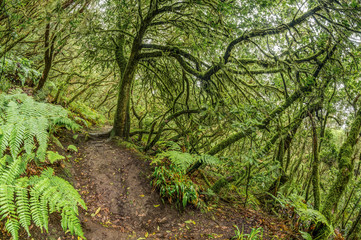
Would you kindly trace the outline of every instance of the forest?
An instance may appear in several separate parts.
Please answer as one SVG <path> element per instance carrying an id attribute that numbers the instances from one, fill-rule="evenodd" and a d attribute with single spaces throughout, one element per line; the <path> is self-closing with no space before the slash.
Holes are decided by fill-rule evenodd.
<path id="1" fill-rule="evenodd" d="M 107 239 L 319 239 L 358 240 L 361 236 L 361 0 L 79 0 L 0 0 L 0 239 L 88 239 L 92 240 Z"/>

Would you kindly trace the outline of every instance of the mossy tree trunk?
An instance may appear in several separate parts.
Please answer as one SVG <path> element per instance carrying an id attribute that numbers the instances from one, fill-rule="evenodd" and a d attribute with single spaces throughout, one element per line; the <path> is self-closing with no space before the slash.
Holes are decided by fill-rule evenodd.
<path id="1" fill-rule="evenodd" d="M 114 119 L 113 130 L 113 135 L 121 137 L 125 139 L 129 139 L 130 127 L 130 106 L 131 88 L 139 61 L 138 57 L 141 51 L 141 46 L 144 36 L 149 25 L 153 17 L 149 15 L 151 12 L 147 15 L 147 18 L 141 21 L 141 24 L 134 39 L 133 40 L 128 60 L 125 59 L 124 55 L 124 43 L 125 45 L 124 34 L 119 40 L 119 44 L 116 48 L 116 60 L 121 72 L 121 78 L 119 87 L 118 92 L 118 97 L 116 111 Z"/>
<path id="2" fill-rule="evenodd" d="M 44 45 L 45 49 L 44 56 L 44 67 L 43 72 L 41 78 L 40 78 L 36 89 L 39 90 L 41 90 L 45 84 L 52 66 L 54 51 L 54 45 L 56 38 L 56 34 L 51 40 L 50 37 L 50 22 L 48 22 L 45 29 L 44 38 Z"/>
<path id="3" fill-rule="evenodd" d="M 349 240 L 360 240 L 361 238 L 360 234 L 361 230 L 361 223 L 360 225 L 361 219 L 361 208 L 357 216 L 357 217 L 353 223 L 348 233 L 347 234 L 346 239 Z"/>
<path id="4" fill-rule="evenodd" d="M 120 83 L 118 91 L 118 99 L 115 117 L 114 122 L 113 131 L 114 135 L 122 137 L 128 139 L 129 135 L 130 127 L 129 100 L 130 102 L 130 90 L 132 82 L 136 68 L 136 62 L 132 62 L 133 66 L 128 66 L 128 64 L 132 59 L 127 60 L 125 56 L 125 34 L 120 33 L 115 41 L 113 39 L 115 46 L 115 56 L 116 62 L 119 68 L 120 74 Z M 128 23 L 122 24 L 120 21 L 121 18 L 119 16 L 118 24 L 117 22 L 118 28 L 123 29 L 127 27 Z M 132 55 L 136 54 L 132 48 Z M 126 70 L 128 71 L 126 77 L 125 74 Z"/>
<path id="5" fill-rule="evenodd" d="M 142 47 L 143 39 L 154 18 L 159 15 L 168 12 L 173 12 L 176 8 L 170 6 L 166 6 L 159 8 L 157 1 L 151 1 L 148 11 L 144 19 L 141 14 L 142 10 L 140 5 L 138 19 L 140 23 L 131 45 L 130 54 L 127 60 L 125 58 L 124 49 L 121 45 L 122 40 L 119 41 L 120 45 L 116 50 L 116 59 L 121 71 L 121 78 L 118 91 L 118 97 L 112 133 L 114 135 L 125 139 L 129 138 L 130 130 L 130 109 L 131 87 L 133 83 L 136 70 L 141 57 L 140 58 Z"/>
<path id="6" fill-rule="evenodd" d="M 313 136 L 312 139 L 313 160 L 312 165 L 312 176 L 311 174 L 313 190 L 314 204 L 314 209 L 319 210 L 320 208 L 320 195 L 319 174 L 319 160 L 318 141 L 316 127 L 316 125 L 313 118 L 311 113 L 309 113 L 312 129 Z"/>
<path id="7" fill-rule="evenodd" d="M 332 215 L 337 212 L 338 204 L 351 178 L 353 169 L 352 154 L 360 132 L 361 124 L 361 107 L 357 113 L 348 136 L 346 140 L 341 147 L 340 151 L 338 155 L 338 166 L 339 170 L 336 179 L 328 193 L 324 202 L 321 212 L 327 219 L 331 224 L 333 220 Z M 328 227 L 324 224 L 319 223 L 313 232 L 313 236 L 318 239 L 326 239 L 328 234 Z"/>

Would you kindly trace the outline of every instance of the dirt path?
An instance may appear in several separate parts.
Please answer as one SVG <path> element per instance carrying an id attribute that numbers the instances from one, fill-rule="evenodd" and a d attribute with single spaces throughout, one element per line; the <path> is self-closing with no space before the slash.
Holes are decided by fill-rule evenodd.
<path id="1" fill-rule="evenodd" d="M 181 214 L 169 204 L 162 202 L 159 196 L 150 185 L 150 179 L 151 169 L 148 163 L 136 152 L 118 146 L 115 142 L 102 139 L 77 142 L 79 152 L 74 155 L 70 166 L 62 166 L 63 170 L 59 169 L 59 173 L 69 171 L 69 179 L 80 192 L 88 207 L 87 211 L 81 210 L 80 215 L 85 235 L 88 240 L 159 239 L 229 239 L 234 236 L 234 224 L 246 233 L 253 227 L 263 227 L 268 240 L 273 235 L 278 235 L 278 239 L 293 239 L 282 237 L 285 230 L 282 223 L 274 223 L 274 219 L 267 218 L 261 213 L 245 209 L 222 204 L 217 205 L 212 212 L 204 213 L 195 209 L 188 209 Z M 75 239 L 75 237 L 63 233 L 60 226 L 59 216 L 54 215 L 51 219 L 49 234 L 38 232 L 28 239 L 39 240 L 56 240 Z M 70 144 L 76 144 L 71 137 L 62 139 L 65 147 Z"/>
<path id="2" fill-rule="evenodd" d="M 225 227 L 221 228 L 217 221 L 207 220 L 205 225 L 201 214 L 197 211 L 191 211 L 181 214 L 176 210 L 171 208 L 170 204 L 163 204 L 160 199 L 158 194 L 151 190 L 149 175 L 150 174 L 148 164 L 138 156 L 128 150 L 119 148 L 112 143 L 102 140 L 87 141 L 80 149 L 84 154 L 84 159 L 79 162 L 74 169 L 77 176 L 75 179 L 82 190 L 81 192 L 88 206 L 88 213 L 98 213 L 94 216 L 90 215 L 84 216 L 84 229 L 88 239 L 96 240 L 105 239 L 110 240 L 121 239 L 156 238 L 163 239 L 174 238 L 183 239 L 187 238 L 192 239 L 208 239 L 208 237 L 224 237 L 224 231 Z M 200 234 L 209 232 L 210 236 L 200 236 Z M 217 234 L 217 228 L 221 229 Z M 109 226 L 105 229 L 103 226 Z"/>

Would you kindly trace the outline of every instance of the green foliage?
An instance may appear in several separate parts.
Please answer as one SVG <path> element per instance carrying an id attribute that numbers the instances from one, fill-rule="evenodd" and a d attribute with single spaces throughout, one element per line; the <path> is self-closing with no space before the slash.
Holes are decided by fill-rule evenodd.
<path id="1" fill-rule="evenodd" d="M 177 169 L 184 173 L 186 170 L 195 160 L 191 154 L 187 153 L 180 152 L 176 151 L 167 151 L 157 155 L 156 159 L 153 162 L 153 163 L 161 161 L 163 161 L 165 158 L 170 160 L 171 162 L 171 164 L 175 165 Z"/>
<path id="2" fill-rule="evenodd" d="M 279 194 L 279 196 L 275 199 L 284 207 L 289 206 L 293 207 L 295 212 L 299 215 L 299 219 L 306 225 L 310 225 L 311 223 L 318 224 L 316 223 L 321 223 L 325 224 L 328 228 L 331 235 L 334 232 L 332 224 L 328 221 L 326 217 L 319 211 L 315 210 L 311 208 L 307 205 L 302 197 L 296 194 L 291 194 L 290 196 L 286 197 L 281 194 Z"/>
<path id="3" fill-rule="evenodd" d="M 10 81 L 7 79 L 1 79 L 0 89 L 0 93 L 1 91 L 6 92 L 13 86 L 11 82 L 12 81 Z"/>
<path id="4" fill-rule="evenodd" d="M 157 155 L 153 162 L 161 166 L 156 167 L 153 173 L 153 178 L 152 185 L 158 189 L 162 198 L 168 199 L 169 202 L 174 203 L 179 207 L 182 208 L 189 204 L 199 207 L 202 202 L 199 196 L 200 187 L 191 180 L 186 174 L 187 169 L 196 162 L 200 160 L 202 164 L 212 166 L 220 165 L 220 160 L 214 156 L 206 155 L 194 155 L 177 151 L 167 151 Z"/>
<path id="5" fill-rule="evenodd" d="M 68 111 L 59 106 L 43 103 L 36 102 L 33 98 L 20 93 L 12 95 L 0 94 L 0 127 L 1 131 L 0 140 L 0 156 L 2 156 L 8 149 L 14 159 L 24 150 L 27 154 L 31 154 L 36 149 L 36 157 L 43 161 L 44 161 L 48 144 L 49 132 L 55 131 L 57 127 L 65 127 L 71 130 L 75 130 L 79 129 L 79 125 L 72 121 L 68 116 Z"/>
<path id="6" fill-rule="evenodd" d="M 72 130 L 77 130 L 79 126 L 68 118 L 68 111 L 60 107 L 49 104 L 36 102 L 34 99 L 24 94 L 16 94 L 10 95 L 0 94 L 0 154 L 2 158 L 0 160 L 0 214 L 1 220 L 6 220 L 5 227 L 11 234 L 14 240 L 19 239 L 18 232 L 21 227 L 27 231 L 30 236 L 29 226 L 33 223 L 40 228 L 48 231 L 48 222 L 49 214 L 56 212 L 60 212 L 62 216 L 61 224 L 65 232 L 69 230 L 71 234 L 75 234 L 84 237 L 78 217 L 78 204 L 85 209 L 86 207 L 79 194 L 70 183 L 58 177 L 54 176 L 54 171 L 49 168 L 43 171 L 40 176 L 22 177 L 26 170 L 28 162 L 32 160 L 36 157 L 44 162 L 46 155 L 51 163 L 65 158 L 56 152 L 51 151 L 47 151 L 49 135 L 59 127 L 66 127 Z"/>
<path id="7" fill-rule="evenodd" d="M 173 151 L 167 151 L 162 153 L 158 154 L 153 163 L 157 163 L 162 162 L 165 158 L 170 160 L 171 164 L 174 164 L 178 169 L 184 173 L 185 173 L 188 168 L 193 164 L 198 161 L 199 161 L 205 166 L 216 166 L 221 164 L 221 162 L 217 157 L 205 154 L 201 155 L 197 155 L 191 154 L 185 152 Z"/>
<path id="8" fill-rule="evenodd" d="M 18 239 L 18 231 L 22 226 L 30 236 L 29 228 L 32 222 L 40 228 L 48 231 L 48 222 L 49 214 L 56 212 L 60 212 L 62 216 L 61 222 L 63 229 L 79 236 L 83 236 L 80 222 L 78 218 L 78 205 L 86 209 L 85 203 L 81 198 L 78 192 L 66 181 L 58 177 L 54 176 L 54 171 L 50 168 L 42 172 L 41 176 L 23 177 L 19 177 L 25 172 L 27 160 L 20 157 L 16 159 L 6 155 L 1 159 L 0 176 L 0 216 L 2 220 L 6 219 L 5 229 L 11 233 L 14 240 Z"/>
<path id="9" fill-rule="evenodd" d="M 78 148 L 76 146 L 72 145 L 68 145 L 67 150 L 71 150 L 75 152 L 78 152 Z"/>
<path id="10" fill-rule="evenodd" d="M 312 236 L 310 236 L 312 235 L 306 232 L 300 231 L 302 237 L 306 240 L 313 240 Z"/>
<path id="11" fill-rule="evenodd" d="M 4 61 L 0 61 L 0 68 L 4 71 L 3 73 L 6 79 L 11 82 L 15 83 L 19 82 L 22 86 L 23 85 L 27 82 L 28 83 L 36 83 L 39 78 L 42 74 L 36 70 L 32 68 L 32 62 L 28 59 L 24 57 L 16 57 L 8 56 L 10 57 L 6 57 Z M 4 88 L 1 90 L 5 91 L 8 89 Z"/>
<path id="12" fill-rule="evenodd" d="M 155 188 L 159 189 L 161 197 L 167 199 L 171 203 L 175 203 L 177 207 L 181 208 L 185 208 L 189 204 L 199 207 L 201 203 L 198 192 L 201 190 L 196 184 L 194 184 L 188 176 L 184 174 L 182 170 L 178 169 L 174 164 L 170 166 L 162 166 L 156 167 L 152 175 L 153 177 L 152 183 Z"/>
<path id="13" fill-rule="evenodd" d="M 101 125 L 105 123 L 106 122 L 106 118 L 101 114 L 83 103 L 79 102 L 72 102 L 69 107 L 69 110 L 76 114 L 75 120 L 79 122 L 81 124 L 83 124 L 88 127 L 92 125 Z"/>
<path id="14" fill-rule="evenodd" d="M 262 240 L 263 238 L 263 229 L 262 227 L 256 228 L 252 228 L 250 233 L 248 234 L 244 234 L 243 231 L 241 232 L 237 225 L 234 225 L 235 228 L 234 233 L 235 231 L 235 236 L 230 239 L 241 240 Z"/>
<path id="15" fill-rule="evenodd" d="M 50 163 L 52 164 L 57 161 L 65 159 L 65 157 L 61 155 L 57 152 L 51 151 L 47 151 L 47 157 Z"/>

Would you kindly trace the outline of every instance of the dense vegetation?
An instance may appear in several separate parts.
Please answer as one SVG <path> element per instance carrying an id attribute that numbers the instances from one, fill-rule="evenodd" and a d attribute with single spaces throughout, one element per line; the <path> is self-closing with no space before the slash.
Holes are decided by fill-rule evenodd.
<path id="1" fill-rule="evenodd" d="M 117 137 L 134 144 L 151 158 L 155 166 L 152 183 L 166 201 L 174 202 L 181 210 L 190 204 L 207 210 L 209 201 L 227 200 L 249 207 L 259 208 L 286 217 L 292 216 L 294 231 L 300 232 L 305 239 L 328 239 L 341 235 L 348 239 L 361 239 L 361 145 L 360 141 L 361 115 L 360 99 L 361 93 L 361 0 L 282 0 L 278 1 L 258 0 L 253 1 L 239 0 L 194 0 L 186 1 L 164 0 L 53 0 L 45 1 L 23 0 L 0 0 L 0 151 L 1 157 L 0 182 L 0 213 L 15 240 L 20 226 L 27 230 L 31 220 L 38 226 L 46 229 L 48 212 L 62 211 L 64 229 L 82 237 L 82 233 L 77 216 L 77 205 L 85 207 L 77 192 L 66 181 L 54 176 L 51 169 L 45 170 L 38 176 L 24 176 L 24 172 L 31 161 L 45 164 L 49 137 L 58 129 L 64 127 L 75 130 L 81 125 L 87 127 L 108 122 L 113 127 L 106 137 Z M 18 93 L 16 88 L 21 88 L 34 98 Z M 72 111 L 71 118 L 63 107 Z"/>

